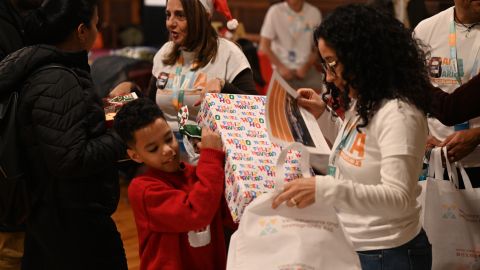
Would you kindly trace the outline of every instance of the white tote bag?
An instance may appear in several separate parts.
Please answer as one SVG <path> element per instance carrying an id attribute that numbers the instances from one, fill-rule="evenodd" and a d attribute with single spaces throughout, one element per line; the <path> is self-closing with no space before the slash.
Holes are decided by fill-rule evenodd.
<path id="1" fill-rule="evenodd" d="M 282 151 L 277 162 L 277 178 L 274 193 L 267 193 L 260 196 L 250 203 L 246 208 L 238 229 L 232 236 L 228 253 L 227 270 L 266 270 L 273 269 L 278 270 L 303 269 L 307 270 L 332 269 L 361 269 L 359 259 L 350 240 L 346 237 L 343 227 L 339 221 L 334 209 L 326 206 L 319 202 L 303 209 L 290 208 L 283 204 L 276 209 L 272 209 L 272 201 L 275 196 L 283 187 L 283 167 L 287 153 L 291 148 L 302 152 L 300 166 L 304 177 L 311 177 L 308 162 L 308 153 L 305 147 L 298 143 L 294 143 Z"/>
<path id="2" fill-rule="evenodd" d="M 458 270 L 463 269 L 474 270 L 480 270 L 480 188 L 472 188 L 471 182 L 462 165 L 458 162 L 456 167 L 450 164 L 445 158 L 449 181 L 442 180 L 443 174 L 441 155 L 446 153 L 446 149 L 437 148 L 432 150 L 433 160 L 429 165 L 434 167 L 428 172 L 435 177 L 429 177 L 426 181 L 425 191 L 424 228 L 432 245 L 432 250 L 433 262 L 432 269 L 437 270 Z M 465 187 L 464 191 L 457 189 L 458 185 L 457 166 L 461 173 Z"/>

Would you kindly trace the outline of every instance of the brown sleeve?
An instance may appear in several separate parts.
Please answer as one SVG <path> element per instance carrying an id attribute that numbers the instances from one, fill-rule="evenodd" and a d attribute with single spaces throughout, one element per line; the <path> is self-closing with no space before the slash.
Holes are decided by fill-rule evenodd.
<path id="1" fill-rule="evenodd" d="M 480 75 L 477 75 L 469 81 L 458 88 L 451 94 L 446 93 L 440 89 L 432 86 L 429 90 L 431 94 L 432 98 L 430 114 L 439 120 L 445 125 L 450 126 L 463 122 L 476 117 L 480 116 Z"/>

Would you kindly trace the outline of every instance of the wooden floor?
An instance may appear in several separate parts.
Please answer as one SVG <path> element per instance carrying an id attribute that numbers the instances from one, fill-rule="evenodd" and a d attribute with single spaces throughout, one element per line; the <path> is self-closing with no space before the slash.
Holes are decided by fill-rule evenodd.
<path id="1" fill-rule="evenodd" d="M 121 195 L 120 200 L 117 211 L 114 213 L 113 218 L 122 237 L 123 242 L 126 254 L 129 270 L 140 270 L 140 262 L 138 252 L 138 241 L 136 228 L 133 213 L 131 210 L 130 204 L 128 203 L 127 192 L 127 188 L 126 184 L 122 184 L 121 191 Z"/>

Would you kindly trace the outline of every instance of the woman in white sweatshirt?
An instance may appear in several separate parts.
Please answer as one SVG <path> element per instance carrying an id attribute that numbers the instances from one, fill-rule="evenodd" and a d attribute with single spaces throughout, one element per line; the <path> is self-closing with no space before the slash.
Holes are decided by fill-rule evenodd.
<path id="1" fill-rule="evenodd" d="M 418 183 L 427 135 L 427 125 L 425 113 L 427 109 L 429 80 L 424 62 L 424 55 L 411 35 L 400 22 L 369 7 L 358 5 L 350 5 L 336 9 L 316 30 L 314 34 L 324 67 L 330 92 L 334 95 L 339 94 L 346 111 L 344 122 L 339 126 L 329 163 L 328 175 L 299 179 L 285 185 L 285 189 L 273 202 L 273 208 L 284 202 L 291 207 L 303 208 L 313 203 L 328 204 L 334 206 L 359 255 L 363 269 L 431 269 L 431 246 L 419 220 L 420 205 L 416 201 L 421 189 Z M 310 89 L 300 89 L 298 103 L 316 116 L 322 129 L 326 129 L 335 124 L 335 118 L 326 110 L 321 98 Z"/>

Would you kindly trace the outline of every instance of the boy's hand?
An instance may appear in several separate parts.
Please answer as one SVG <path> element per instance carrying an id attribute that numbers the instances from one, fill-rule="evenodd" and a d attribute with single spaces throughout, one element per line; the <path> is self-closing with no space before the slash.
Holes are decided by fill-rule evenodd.
<path id="1" fill-rule="evenodd" d="M 205 148 L 209 148 L 219 150 L 223 150 L 222 142 L 219 134 L 203 126 L 202 131 L 202 138 L 200 143 L 198 143 L 198 147 L 201 149 Z"/>
<path id="2" fill-rule="evenodd" d="M 194 150 L 195 153 L 199 154 L 200 152 L 199 143 L 200 145 L 200 139 L 196 138 L 191 138 L 190 141 L 193 146 Z"/>

